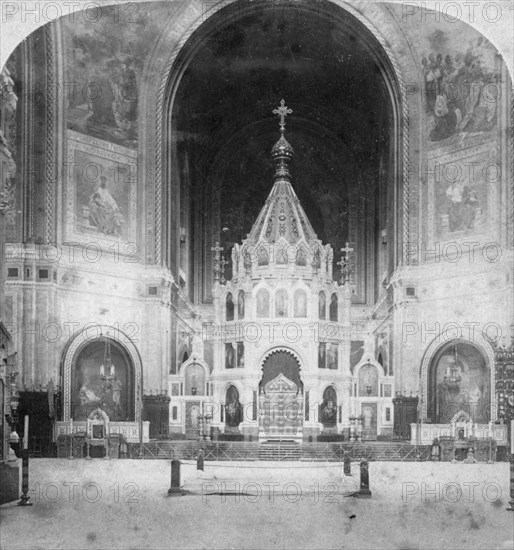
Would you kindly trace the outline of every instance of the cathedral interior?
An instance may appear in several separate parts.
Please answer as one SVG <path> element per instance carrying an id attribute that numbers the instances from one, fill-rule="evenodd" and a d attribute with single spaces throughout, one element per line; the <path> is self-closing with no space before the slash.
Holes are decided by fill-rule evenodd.
<path id="1" fill-rule="evenodd" d="M 500 52 L 485 36 L 464 22 L 405 17 L 400 3 L 321 0 L 206 3 L 192 0 L 179 3 L 151 1 L 112 6 L 80 16 L 65 15 L 33 31 L 10 55 L 0 75 L 0 219 L 2 258 L 0 309 L 3 354 L 0 387 L 2 418 L 0 460 L 8 462 L 15 434 L 24 437 L 24 416 L 30 416 L 29 449 L 44 456 L 61 456 L 67 437 L 84 441 L 110 439 L 105 452 L 126 453 L 130 446 L 157 440 L 333 442 L 400 441 L 429 446 L 435 439 L 471 437 L 507 447 L 514 413 L 513 169 L 511 76 Z"/>

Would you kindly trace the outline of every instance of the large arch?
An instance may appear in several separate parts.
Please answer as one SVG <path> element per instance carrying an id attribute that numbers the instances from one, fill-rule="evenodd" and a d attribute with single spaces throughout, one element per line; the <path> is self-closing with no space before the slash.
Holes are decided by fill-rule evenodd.
<path id="1" fill-rule="evenodd" d="M 298 365 L 298 369 L 297 376 L 293 377 L 296 379 L 289 378 L 291 377 L 286 374 L 283 375 L 292 380 L 298 386 L 298 391 L 302 391 L 303 383 L 301 377 L 302 366 L 305 364 L 302 358 L 296 351 L 291 348 L 283 346 L 277 346 L 266 351 L 261 357 L 258 363 L 261 367 L 262 376 L 259 382 L 259 387 L 262 387 L 273 378 L 265 379 L 264 376 L 264 368 L 268 360 L 275 354 L 284 354 L 291 357 Z"/>
<path id="2" fill-rule="evenodd" d="M 154 255 L 156 262 L 165 262 L 163 235 L 169 228 L 168 221 L 163 219 L 164 181 L 170 181 L 168 168 L 169 154 L 168 148 L 171 110 L 178 83 L 194 52 L 190 51 L 178 66 L 176 63 L 181 50 L 196 30 L 204 37 L 218 27 L 253 11 L 267 8 L 261 3 L 255 5 L 241 4 L 237 2 L 223 3 L 223 18 L 215 18 L 222 4 L 216 5 L 206 12 L 205 6 L 193 0 L 179 13 L 173 13 L 174 23 L 162 37 L 146 69 L 145 88 L 142 94 L 140 129 L 140 151 L 155 151 L 155 156 L 149 155 L 141 175 L 146 189 L 147 235 L 154 238 L 155 248 L 148 256 Z M 419 98 L 417 94 L 406 94 L 404 82 L 419 82 L 419 76 L 408 45 L 387 7 L 359 1 L 351 6 L 339 1 L 327 2 L 327 6 L 338 7 L 341 13 L 349 14 L 367 29 L 369 39 L 379 46 L 382 53 L 381 65 L 388 73 L 387 77 L 391 87 L 390 94 L 394 109 L 396 131 L 394 148 L 396 180 L 400 182 L 395 201 L 395 210 L 398 214 L 395 224 L 395 233 L 403 242 L 412 239 L 408 217 L 409 195 L 409 112 L 412 106 L 414 111 L 419 110 Z M 396 248 L 395 264 L 402 261 L 399 244 Z M 172 213 L 177 211 L 178 205 L 171 200 L 168 207 Z M 317 13 L 324 13 L 326 7 L 316 3 Z M 295 2 L 294 9 L 308 9 L 307 4 L 299 8 Z"/>
<path id="3" fill-rule="evenodd" d="M 497 420 L 497 409 L 495 405 L 495 367 L 494 350 L 490 342 L 484 338 L 481 334 L 475 333 L 472 338 L 466 337 L 462 334 L 456 339 L 450 328 L 449 330 L 439 334 L 432 341 L 427 348 L 423 357 L 420 367 L 420 380 L 421 422 L 427 417 L 430 380 L 430 368 L 437 353 L 451 342 L 464 343 L 469 344 L 478 349 L 483 356 L 490 371 L 490 417 L 491 421 Z"/>
<path id="4" fill-rule="evenodd" d="M 61 363 L 61 374 L 63 382 L 63 421 L 70 421 L 72 381 L 72 369 L 75 362 L 81 351 L 89 344 L 108 338 L 118 346 L 124 349 L 131 361 L 134 375 L 133 394 L 133 401 L 135 408 L 135 421 L 141 421 L 142 403 L 142 396 L 143 378 L 141 357 L 137 348 L 127 334 L 117 328 L 107 325 L 93 325 L 78 332 L 68 343 L 63 351 Z"/>

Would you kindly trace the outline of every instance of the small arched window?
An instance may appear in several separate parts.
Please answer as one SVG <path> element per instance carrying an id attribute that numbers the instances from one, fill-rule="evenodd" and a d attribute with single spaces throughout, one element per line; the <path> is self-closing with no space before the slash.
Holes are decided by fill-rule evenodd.
<path id="1" fill-rule="evenodd" d="M 265 318 L 270 316 L 270 297 L 269 293 L 267 289 L 262 288 L 258 291 L 257 296 L 257 317 Z"/>
<path id="2" fill-rule="evenodd" d="M 299 248 L 297 251 L 296 256 L 296 264 L 299 266 L 306 266 L 307 261 L 306 254 L 303 248 Z"/>
<path id="3" fill-rule="evenodd" d="M 324 292 L 323 291 L 319 293 L 319 319 L 321 320 L 325 320 L 326 318 L 326 296 Z"/>
<path id="4" fill-rule="evenodd" d="M 306 294 L 304 290 L 298 289 L 294 295 L 294 317 L 302 318 L 307 317 L 307 298 Z"/>
<path id="5" fill-rule="evenodd" d="M 226 297 L 226 321 L 233 321 L 234 319 L 234 305 L 233 298 L 231 293 L 228 293 Z"/>
<path id="6" fill-rule="evenodd" d="M 240 290 L 238 294 L 238 319 L 242 319 L 244 318 L 245 310 L 245 298 L 244 291 Z"/>
<path id="7" fill-rule="evenodd" d="M 283 289 L 277 290 L 275 301 L 275 317 L 288 317 L 288 293 Z"/>
<path id="8" fill-rule="evenodd" d="M 329 311 L 329 320 L 335 322 L 339 321 L 338 320 L 338 298 L 336 294 L 332 294 L 331 299 Z"/>

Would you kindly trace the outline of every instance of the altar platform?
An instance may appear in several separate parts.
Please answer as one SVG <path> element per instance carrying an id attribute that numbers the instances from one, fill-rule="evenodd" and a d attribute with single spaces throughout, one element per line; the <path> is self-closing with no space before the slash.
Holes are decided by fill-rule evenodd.
<path id="1" fill-rule="evenodd" d="M 147 443 L 150 441 L 149 434 L 150 421 L 145 421 L 141 422 L 131 421 L 118 422 L 114 421 L 109 421 L 109 435 L 118 436 L 122 436 L 127 443 Z M 57 441 L 58 437 L 64 435 L 71 435 L 86 434 L 87 430 L 87 420 L 82 421 L 75 421 L 72 423 L 69 421 L 56 421 L 54 425 L 54 442 Z M 140 439 L 140 431 L 142 427 L 142 439 Z"/>

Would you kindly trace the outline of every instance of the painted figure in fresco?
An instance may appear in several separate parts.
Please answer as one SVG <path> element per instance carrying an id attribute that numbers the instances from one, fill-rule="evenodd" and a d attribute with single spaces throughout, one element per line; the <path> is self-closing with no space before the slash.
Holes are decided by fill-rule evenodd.
<path id="1" fill-rule="evenodd" d="M 199 406 L 195 404 L 191 407 L 190 412 L 190 416 L 191 426 L 193 429 L 198 428 L 199 417 L 200 415 L 200 410 Z"/>
<path id="2" fill-rule="evenodd" d="M 242 407 L 239 401 L 238 397 L 237 392 L 233 391 L 230 403 L 226 407 L 226 416 L 227 422 L 226 422 L 229 427 L 238 427 L 242 420 Z"/>
<path id="3" fill-rule="evenodd" d="M 235 364 L 234 357 L 234 351 L 233 347 L 231 343 L 227 343 L 225 349 L 225 368 L 234 368 Z"/>
<path id="4" fill-rule="evenodd" d="M 363 412 L 362 410 L 363 418 L 363 428 L 368 429 L 372 428 L 373 419 L 374 413 L 373 415 L 373 410 L 369 407 L 363 407 Z"/>
<path id="5" fill-rule="evenodd" d="M 421 60 L 423 71 L 427 112 L 433 115 L 432 128 L 429 135 L 431 141 L 443 140 L 459 132 L 474 132 L 487 131 L 493 128 L 496 122 L 497 93 L 494 56 L 494 49 L 484 37 L 480 37 L 472 43 L 464 54 L 459 52 L 453 56 L 447 53 L 443 58 L 443 53 L 431 54 Z"/>
<path id="6" fill-rule="evenodd" d="M 120 414 L 120 402 L 122 385 L 121 381 L 116 378 L 112 382 L 112 397 L 114 408 L 114 419 L 118 421 Z"/>
<path id="7" fill-rule="evenodd" d="M 454 182 L 447 188 L 446 195 L 449 200 L 448 213 L 449 231 L 455 231 L 464 230 L 473 228 L 477 210 L 479 204 L 476 192 L 470 190 L 469 186 Z"/>
<path id="8" fill-rule="evenodd" d="M 327 343 L 327 367 L 334 370 L 338 368 L 338 344 L 334 343 Z"/>
<path id="9" fill-rule="evenodd" d="M 322 410 L 322 421 L 323 425 L 335 425 L 337 420 L 337 408 L 333 400 L 329 400 L 324 406 Z"/>
<path id="10" fill-rule="evenodd" d="M 102 233 L 110 235 L 119 235 L 124 220 L 116 201 L 107 189 L 107 180 L 103 175 L 100 179 L 100 184 L 97 190 L 91 195 L 89 203 L 89 222 L 94 226 Z"/>

